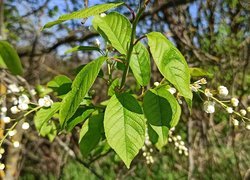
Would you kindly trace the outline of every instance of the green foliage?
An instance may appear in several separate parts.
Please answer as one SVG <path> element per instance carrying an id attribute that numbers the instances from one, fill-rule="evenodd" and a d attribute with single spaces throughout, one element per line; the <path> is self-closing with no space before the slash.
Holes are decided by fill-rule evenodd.
<path id="1" fill-rule="evenodd" d="M 56 94 L 57 96 L 61 97 L 66 94 L 71 90 L 71 86 L 72 82 L 71 79 L 64 75 L 59 75 L 55 77 L 54 78 L 54 79 L 47 83 L 47 86 L 53 90 Z"/>
<path id="2" fill-rule="evenodd" d="M 91 16 L 97 15 L 110 9 L 114 8 L 123 4 L 124 3 L 111 3 L 107 4 L 102 4 L 94 6 L 77 11 L 74 12 L 69 14 L 63 15 L 58 18 L 58 20 L 51 22 L 47 23 L 43 28 L 43 29 L 52 27 L 53 26 L 61 23 L 68 20 L 75 19 L 80 19 L 87 18 Z"/>
<path id="3" fill-rule="evenodd" d="M 142 43 L 138 42 L 134 47 L 131 58 L 130 64 L 129 64 L 135 77 L 137 81 L 141 86 L 145 86 L 149 83 L 150 79 L 151 72 L 150 57 L 150 56 L 147 49 L 146 48 Z"/>
<path id="4" fill-rule="evenodd" d="M 97 47 L 93 46 L 78 46 L 74 47 L 66 51 L 65 54 L 74 52 L 79 51 L 99 51 L 101 50 Z"/>
<path id="5" fill-rule="evenodd" d="M 103 122 L 104 114 L 99 114 L 97 115 L 91 116 L 83 125 L 80 134 L 79 143 L 81 152 L 84 157 L 88 157 L 86 156 L 96 147 L 100 140 L 104 132 L 103 127 Z"/>
<path id="6" fill-rule="evenodd" d="M 213 75 L 213 74 L 203 69 L 199 68 L 189 68 L 190 74 L 192 77 L 198 77 L 205 76 L 212 77 Z"/>
<path id="7" fill-rule="evenodd" d="M 101 57 L 86 65 L 78 74 L 73 82 L 72 86 L 72 90 L 63 98 L 62 105 L 60 109 L 60 123 L 63 128 L 64 126 L 66 121 L 73 116 L 85 96 L 94 82 L 100 70 L 103 63 L 106 59 L 106 57 Z"/>
<path id="8" fill-rule="evenodd" d="M 154 144 L 156 144 L 157 148 L 161 150 L 162 147 L 167 144 L 168 140 L 168 130 L 172 127 L 176 126 L 178 123 L 181 114 L 181 110 L 180 106 L 177 101 L 172 94 L 168 92 L 168 90 L 164 87 L 159 87 L 161 88 L 152 89 L 147 92 L 144 98 L 143 104 L 143 108 L 148 124 L 151 128 L 148 130 L 153 131 L 155 131 L 149 133 L 150 139 L 152 139 Z M 157 137 L 153 137 L 151 136 L 155 136 L 155 132 L 157 134 Z"/>
<path id="9" fill-rule="evenodd" d="M 148 43 L 154 60 L 159 70 L 164 77 L 177 88 L 181 95 L 190 100 L 192 99 L 192 93 L 189 86 L 190 84 L 190 75 L 189 71 L 188 66 L 183 56 L 175 46 L 162 34 L 158 32 L 152 32 L 148 34 L 147 35 L 148 39 Z"/>
<path id="10" fill-rule="evenodd" d="M 99 16 L 95 16 L 93 20 L 93 25 L 94 27 L 103 37 L 105 39 L 117 50 L 122 54 L 126 54 L 127 52 L 131 34 L 132 29 L 131 28 L 131 24 L 128 19 L 124 16 L 116 12 L 112 12 L 104 17 Z"/>
<path id="11" fill-rule="evenodd" d="M 22 75 L 23 73 L 23 69 L 21 63 L 21 62 L 17 53 L 15 49 L 6 41 L 0 41 L 0 68 L 8 68 L 9 71 L 15 75 Z"/>
<path id="12" fill-rule="evenodd" d="M 115 151 L 124 162 L 129 169 L 131 162 L 138 153 L 143 145 L 145 137 L 145 121 L 142 110 L 136 99 L 128 93 L 124 93 L 122 94 L 117 94 L 113 95 L 108 104 L 105 112 L 104 121 L 104 128 L 106 137 L 109 144 Z"/>

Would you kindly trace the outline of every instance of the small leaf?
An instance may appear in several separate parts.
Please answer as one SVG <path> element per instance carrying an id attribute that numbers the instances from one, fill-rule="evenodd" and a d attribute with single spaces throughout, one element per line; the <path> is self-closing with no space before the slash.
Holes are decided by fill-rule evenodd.
<path id="1" fill-rule="evenodd" d="M 123 4 L 124 3 L 109 3 L 107 4 L 103 4 L 97 5 L 87 8 L 77 11 L 76 11 L 72 13 L 63 15 L 58 18 L 58 20 L 51 22 L 47 23 L 43 28 L 43 29 L 52 27 L 53 26 L 61 23 L 68 20 L 75 19 L 82 19 L 87 18 L 91 16 L 97 15 L 110 9 L 114 8 Z"/>
<path id="2" fill-rule="evenodd" d="M 61 96 L 67 94 L 71 89 L 72 82 L 71 79 L 64 75 L 59 75 L 55 77 L 54 78 L 54 79 L 47 83 L 47 86 L 52 89 L 53 89 L 53 91 L 57 93 L 58 96 Z"/>
<path id="3" fill-rule="evenodd" d="M 88 118 L 95 110 L 90 108 L 85 107 L 83 108 L 78 108 L 76 112 L 67 122 L 67 123 L 66 127 L 67 131 L 71 131 L 76 125 L 82 122 Z"/>
<path id="4" fill-rule="evenodd" d="M 205 76 L 212 77 L 213 75 L 214 74 L 210 73 L 207 71 L 203 69 L 199 68 L 189 68 L 190 73 L 192 77 L 198 77 Z"/>
<path id="5" fill-rule="evenodd" d="M 7 67 L 9 71 L 15 75 L 21 75 L 23 74 L 23 70 L 20 59 L 15 49 L 6 41 L 0 41 L 0 53 L 1 59 L 0 57 L 1 63 L 1 67 L 3 68 Z"/>
<path id="6" fill-rule="evenodd" d="M 99 57 L 99 58 L 87 64 L 77 75 L 72 85 L 72 90 L 63 98 L 62 105 L 60 109 L 60 123 L 63 128 L 64 126 L 66 121 L 73 116 L 85 96 L 93 84 L 100 70 L 103 63 L 107 58 L 105 57 Z"/>
<path id="7" fill-rule="evenodd" d="M 129 64 L 132 71 L 137 81 L 141 86 L 145 86 L 149 83 L 150 79 L 151 70 L 150 61 L 150 56 L 147 49 L 146 48 L 142 43 L 138 42 L 134 47 L 131 58 L 130 64 Z"/>
<path id="8" fill-rule="evenodd" d="M 100 114 L 92 116 L 83 124 L 80 134 L 80 136 L 79 140 L 80 148 L 82 155 L 85 157 L 96 147 L 99 142 L 101 138 L 103 133 L 104 133 L 103 128 L 103 114 Z"/>
<path id="9" fill-rule="evenodd" d="M 147 119 L 148 123 L 152 129 L 151 132 L 153 131 L 158 135 L 157 144 L 155 140 L 154 140 L 153 144 L 155 142 L 158 149 L 161 149 L 168 141 L 168 130 L 172 127 L 176 126 L 178 123 L 180 117 L 181 111 L 181 109 L 177 101 L 174 96 L 170 93 L 169 93 L 167 89 L 163 87 L 162 87 L 158 89 L 152 89 L 148 91 L 147 92 L 144 98 L 143 103 L 143 107 L 145 115 Z M 154 139 L 155 139 L 155 134 L 154 136 L 153 140 Z"/>
<path id="10" fill-rule="evenodd" d="M 164 77 L 177 88 L 181 95 L 188 99 L 192 100 L 192 93 L 190 89 L 190 75 L 187 63 L 186 63 L 185 59 L 176 47 L 162 34 L 158 32 L 152 32 L 148 34 L 147 35 L 148 39 L 148 43 L 154 60 L 159 70 Z"/>
<path id="11" fill-rule="evenodd" d="M 114 95 L 116 91 L 114 90 L 118 87 L 119 87 L 120 82 L 119 79 L 117 79 L 113 80 L 113 81 L 109 87 L 108 90 L 108 96 L 113 96 Z"/>
<path id="12" fill-rule="evenodd" d="M 108 104 L 105 112 L 104 121 L 104 129 L 107 140 L 109 144 L 115 151 L 124 162 L 129 169 L 129 167 L 131 162 L 138 153 L 144 143 L 145 137 L 145 122 L 142 110 L 136 99 L 131 95 L 127 93 L 121 94 L 116 94 L 111 97 Z"/>
<path id="13" fill-rule="evenodd" d="M 131 25 L 130 21 L 124 16 L 118 13 L 114 12 L 112 12 L 104 17 L 96 16 L 94 17 L 93 21 L 93 25 L 96 30 L 103 36 L 103 38 L 110 42 L 112 46 L 122 54 L 126 54 L 129 45 L 131 33 L 132 32 Z"/>
<path id="14" fill-rule="evenodd" d="M 61 103 L 57 102 L 55 103 L 53 103 L 51 107 L 46 108 L 46 107 L 41 108 L 36 114 L 34 118 L 34 122 L 36 129 L 40 132 L 44 124 L 50 120 L 53 116 L 60 108 Z"/>
<path id="15" fill-rule="evenodd" d="M 93 46 L 78 46 L 74 47 L 66 51 L 65 54 L 70 53 L 77 51 L 99 51 L 101 50 L 97 47 Z"/>

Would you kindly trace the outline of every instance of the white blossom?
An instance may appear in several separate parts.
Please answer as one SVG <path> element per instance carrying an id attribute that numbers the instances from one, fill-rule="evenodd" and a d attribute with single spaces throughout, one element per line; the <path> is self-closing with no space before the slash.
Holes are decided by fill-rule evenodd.
<path id="1" fill-rule="evenodd" d="M 176 136 L 177 140 L 181 140 L 181 136 L 179 135 Z"/>
<path id="2" fill-rule="evenodd" d="M 240 112 L 241 115 L 244 116 L 248 113 L 247 112 L 245 109 L 241 109 Z"/>
<path id="3" fill-rule="evenodd" d="M 156 86 L 156 87 L 160 85 L 160 83 L 158 82 L 154 82 L 154 86 Z"/>
<path id="4" fill-rule="evenodd" d="M 233 108 L 231 107 L 227 107 L 226 109 L 229 114 L 232 114 L 233 112 Z"/>
<path id="5" fill-rule="evenodd" d="M 172 87 L 168 88 L 168 90 L 171 94 L 175 94 L 176 93 L 176 89 Z"/>
<path id="6" fill-rule="evenodd" d="M 200 90 L 201 86 L 199 84 L 195 83 L 196 84 L 191 85 L 191 87 L 190 87 L 193 92 L 197 92 L 199 88 Z"/>
<path id="7" fill-rule="evenodd" d="M 14 141 L 13 144 L 14 147 L 17 148 L 21 145 L 20 144 L 18 141 Z"/>
<path id="8" fill-rule="evenodd" d="M 18 102 L 20 104 L 29 104 L 30 102 L 30 101 L 27 95 L 23 94 L 20 96 L 19 95 Z"/>
<path id="9" fill-rule="evenodd" d="M 237 107 L 239 103 L 239 100 L 237 98 L 233 98 L 232 97 L 231 102 L 234 107 Z"/>
<path id="10" fill-rule="evenodd" d="M 5 165 L 2 163 L 0 163 L 0 170 L 4 170 L 5 169 Z"/>
<path id="11" fill-rule="evenodd" d="M 5 152 L 6 151 L 2 148 L 0 148 L 0 154 L 4 154 Z"/>
<path id="12" fill-rule="evenodd" d="M 24 111 L 28 109 L 29 108 L 28 104 L 24 103 L 20 104 L 19 103 L 18 107 L 20 110 Z"/>
<path id="13" fill-rule="evenodd" d="M 248 124 L 247 126 L 246 124 L 246 129 L 249 130 L 250 130 L 250 124 Z"/>
<path id="14" fill-rule="evenodd" d="M 0 154 L 0 160 L 2 158 L 2 154 Z"/>
<path id="15" fill-rule="evenodd" d="M 206 97 L 212 97 L 213 95 L 210 91 L 209 89 L 205 89 L 205 93 Z"/>
<path id="16" fill-rule="evenodd" d="M 223 96 L 227 96 L 229 92 L 227 88 L 228 87 L 223 86 L 219 86 L 218 89 L 219 95 Z"/>
<path id="17" fill-rule="evenodd" d="M 10 108 L 12 114 L 17 114 L 19 111 L 20 113 L 20 111 L 17 106 L 14 106 Z"/>
<path id="18" fill-rule="evenodd" d="M 6 116 L 4 117 L 3 118 L 4 123 L 7 123 L 5 124 L 10 123 L 11 120 L 10 117 Z"/>
<path id="19" fill-rule="evenodd" d="M 31 95 L 36 95 L 38 93 L 34 90 L 36 89 L 31 89 L 30 91 Z"/>
<path id="20" fill-rule="evenodd" d="M 22 125 L 22 129 L 26 130 L 29 129 L 30 126 L 28 122 L 24 122 Z"/>
<path id="21" fill-rule="evenodd" d="M 53 102 L 50 97 L 51 96 L 46 95 L 44 98 L 40 98 L 38 101 L 39 106 L 44 107 L 50 107 L 53 103 Z"/>
<path id="22" fill-rule="evenodd" d="M 6 113 L 7 111 L 7 107 L 1 107 L 1 112 Z"/>
<path id="23" fill-rule="evenodd" d="M 250 112 L 250 107 L 247 107 L 247 111 Z"/>
<path id="24" fill-rule="evenodd" d="M 215 103 L 211 101 L 205 101 L 204 105 L 204 109 L 206 113 L 214 113 L 215 111 Z"/>
<path id="25" fill-rule="evenodd" d="M 100 16 L 101 17 L 105 17 L 107 15 L 105 13 L 101 13 Z"/>
<path id="26" fill-rule="evenodd" d="M 8 134 L 10 137 L 14 136 L 17 132 L 15 129 L 14 130 L 10 130 Z"/>
<path id="27" fill-rule="evenodd" d="M 237 119 L 233 119 L 232 122 L 234 126 L 238 126 L 239 125 L 239 121 Z"/>
<path id="28" fill-rule="evenodd" d="M 11 91 L 9 92 L 16 93 L 20 92 L 20 90 L 16 84 L 12 84 L 8 85 L 8 89 Z"/>

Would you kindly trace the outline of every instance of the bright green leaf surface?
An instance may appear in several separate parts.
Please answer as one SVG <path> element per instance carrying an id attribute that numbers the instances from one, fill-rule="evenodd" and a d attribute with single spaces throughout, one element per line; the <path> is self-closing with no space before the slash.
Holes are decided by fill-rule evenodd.
<path id="1" fill-rule="evenodd" d="M 2 67 L 7 67 L 9 71 L 15 75 L 21 75 L 23 74 L 23 70 L 20 59 L 15 49 L 6 41 L 0 41 L 0 49 L 1 63 Z"/>
<path id="2" fill-rule="evenodd" d="M 93 21 L 93 25 L 94 27 L 103 37 L 104 38 L 110 42 L 112 46 L 122 54 L 126 54 L 129 45 L 131 33 L 132 32 L 131 25 L 131 24 L 128 19 L 124 16 L 116 12 L 112 12 L 104 17 L 96 16 L 94 17 Z"/>
<path id="3" fill-rule="evenodd" d="M 129 169 L 129 167 L 131 162 L 138 153 L 144 143 L 145 137 L 145 122 L 142 110 L 136 99 L 131 95 L 127 93 L 117 94 L 113 95 L 108 104 L 105 112 L 104 121 L 104 128 L 106 137 L 109 144 L 111 146 L 124 162 Z"/>
<path id="4" fill-rule="evenodd" d="M 181 95 L 188 99 L 192 99 L 192 93 L 189 86 L 190 84 L 190 75 L 189 71 L 188 66 L 183 56 L 175 46 L 162 34 L 158 32 L 152 32 L 148 34 L 147 35 L 148 39 L 148 43 L 154 60 L 159 70 L 164 77 L 177 88 Z"/>
<path id="5" fill-rule="evenodd" d="M 99 142 L 101 138 L 103 133 L 104 133 L 103 128 L 103 114 L 99 114 L 91 117 L 83 124 L 80 134 L 79 142 L 82 155 L 85 157 L 96 147 Z"/>
<path id="6" fill-rule="evenodd" d="M 52 89 L 53 89 L 53 91 L 57 93 L 58 96 L 64 95 L 64 94 L 68 93 L 71 89 L 72 82 L 71 79 L 64 75 L 59 75 L 55 77 L 54 78 L 54 79 L 47 83 L 47 86 Z"/>
<path id="7" fill-rule="evenodd" d="M 52 27 L 53 26 L 61 23 L 68 20 L 75 19 L 82 19 L 87 18 L 91 16 L 97 15 L 110 9 L 114 8 L 123 4 L 124 3 L 110 3 L 108 4 L 103 4 L 97 5 L 87 8 L 78 11 L 72 12 L 73 13 L 63 15 L 58 18 L 58 20 L 51 22 L 47 23 L 43 28 L 43 29 Z"/>
<path id="8" fill-rule="evenodd" d="M 113 96 L 114 95 L 116 91 L 115 90 L 118 86 L 119 88 L 120 83 L 119 79 L 117 79 L 113 80 L 113 81 L 109 87 L 108 92 L 108 96 Z"/>
<path id="9" fill-rule="evenodd" d="M 158 139 L 156 145 L 158 149 L 161 149 L 166 143 L 167 145 L 168 137 L 168 132 L 169 128 L 176 126 L 179 120 L 181 112 L 181 109 L 177 101 L 172 94 L 168 92 L 168 90 L 164 87 L 162 87 L 158 89 L 152 89 L 147 92 L 144 98 L 143 105 L 144 112 L 148 122 L 152 129 L 158 135 Z"/>
<path id="10" fill-rule="evenodd" d="M 94 82 L 100 70 L 103 63 L 106 59 L 106 57 L 99 57 L 99 58 L 87 64 L 77 75 L 72 85 L 72 90 L 64 97 L 60 111 L 60 123 L 63 127 L 64 126 L 66 121 L 73 116 L 85 96 Z"/>
<path id="11" fill-rule="evenodd" d="M 194 77 L 198 77 L 205 76 L 212 77 L 213 75 L 214 74 L 210 73 L 207 71 L 203 69 L 199 68 L 189 68 L 191 76 Z"/>
<path id="12" fill-rule="evenodd" d="M 130 63 L 130 67 L 137 81 L 141 86 L 145 86 L 149 83 L 150 79 L 151 70 L 150 61 L 150 56 L 147 49 L 146 48 L 142 43 L 138 42 L 134 47 L 131 58 Z"/>

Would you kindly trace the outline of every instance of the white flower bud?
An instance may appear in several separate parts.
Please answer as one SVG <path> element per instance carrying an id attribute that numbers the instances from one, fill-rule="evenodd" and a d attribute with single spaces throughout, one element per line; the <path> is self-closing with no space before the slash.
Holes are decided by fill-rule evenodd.
<path id="1" fill-rule="evenodd" d="M 247 111 L 250 112 L 250 107 L 247 107 Z"/>
<path id="2" fill-rule="evenodd" d="M 145 152 L 143 152 L 143 156 L 146 157 L 147 153 Z"/>
<path id="3" fill-rule="evenodd" d="M 182 139 L 180 135 L 177 135 L 177 139 L 180 140 Z"/>
<path id="4" fill-rule="evenodd" d="M 28 122 L 24 122 L 22 125 L 22 129 L 26 130 L 29 129 L 30 126 Z"/>
<path id="5" fill-rule="evenodd" d="M 227 96 L 229 92 L 228 91 L 227 87 L 223 86 L 219 86 L 218 89 L 219 95 L 226 96 Z"/>
<path id="6" fill-rule="evenodd" d="M 206 113 L 214 113 L 215 111 L 215 105 L 214 107 L 215 103 L 211 101 L 206 101 L 204 104 L 204 109 Z"/>
<path id="7" fill-rule="evenodd" d="M 172 142 L 172 138 L 169 137 L 168 140 L 168 142 Z"/>
<path id="8" fill-rule="evenodd" d="M 179 143 L 177 142 L 176 141 L 174 145 L 177 147 L 179 146 Z"/>
<path id="9" fill-rule="evenodd" d="M 5 165 L 2 163 L 0 163 L 0 170 L 4 170 L 5 169 Z"/>
<path id="10" fill-rule="evenodd" d="M 240 112 L 241 115 L 244 116 L 247 114 L 246 110 L 245 109 L 241 109 Z"/>
<path id="11" fill-rule="evenodd" d="M 179 150 L 178 153 L 181 154 L 182 154 L 182 150 Z"/>
<path id="12" fill-rule="evenodd" d="M 234 126 L 238 126 L 239 125 L 239 121 L 235 119 L 233 119 L 232 122 Z"/>
<path id="13" fill-rule="evenodd" d="M 160 83 L 158 82 L 154 82 L 154 86 L 156 86 L 156 87 L 160 85 Z"/>
<path id="14" fill-rule="evenodd" d="M 2 159 L 2 154 L 0 154 L 0 159 Z"/>
<path id="15" fill-rule="evenodd" d="M 205 96 L 210 97 L 214 96 L 213 95 L 210 91 L 209 89 L 205 89 Z"/>
<path id="16" fill-rule="evenodd" d="M 33 96 L 37 94 L 36 90 L 35 89 L 31 89 L 30 92 L 32 96 L 33 94 Z"/>
<path id="17" fill-rule="evenodd" d="M 8 85 L 8 90 L 9 88 L 10 92 L 16 93 L 20 92 L 20 90 L 17 86 L 16 84 L 12 84 Z"/>
<path id="18" fill-rule="evenodd" d="M 14 106 L 10 108 L 12 114 L 16 114 L 20 112 L 20 110 L 16 107 L 18 106 Z"/>
<path id="19" fill-rule="evenodd" d="M 176 89 L 172 87 L 171 86 L 168 90 L 171 94 L 175 94 L 176 93 Z"/>
<path id="20" fill-rule="evenodd" d="M 20 144 L 18 141 L 14 141 L 13 144 L 14 147 L 17 148 L 21 145 Z"/>
<path id="21" fill-rule="evenodd" d="M 233 112 L 233 108 L 231 107 L 227 107 L 226 109 L 229 114 L 232 114 Z"/>
<path id="22" fill-rule="evenodd" d="M 232 97 L 231 102 L 234 107 L 237 107 L 239 103 L 239 100 L 237 98 L 233 98 Z"/>
<path id="23" fill-rule="evenodd" d="M 187 156 L 188 156 L 188 151 L 184 151 L 184 155 Z"/>
<path id="24" fill-rule="evenodd" d="M 18 103 L 21 104 L 29 104 L 30 102 L 30 101 L 27 95 L 23 94 L 18 98 Z"/>
<path id="25" fill-rule="evenodd" d="M 0 148 L 0 154 L 4 154 L 5 152 L 6 151 L 2 148 Z"/>
<path id="26" fill-rule="evenodd" d="M 4 117 L 3 118 L 4 123 L 7 123 L 5 124 L 10 123 L 11 120 L 10 117 L 6 117 L 8 116 Z"/>
<path id="27" fill-rule="evenodd" d="M 7 107 L 1 107 L 1 112 L 6 113 L 7 111 Z"/>
<path id="28" fill-rule="evenodd" d="M 23 111 L 27 110 L 29 108 L 28 104 L 24 103 L 22 103 L 18 105 L 18 108 Z"/>
<path id="29" fill-rule="evenodd" d="M 200 83 L 203 84 L 207 84 L 207 80 L 205 78 L 201 78 L 203 79 L 200 79 Z"/>
<path id="30" fill-rule="evenodd" d="M 105 17 L 107 15 L 105 13 L 101 13 L 100 16 L 101 17 Z"/>
<path id="31" fill-rule="evenodd" d="M 8 134 L 10 137 L 14 136 L 17 132 L 15 129 L 14 130 L 10 130 Z"/>
<path id="32" fill-rule="evenodd" d="M 250 124 L 248 124 L 247 126 L 246 124 L 246 129 L 249 130 L 250 130 Z"/>

